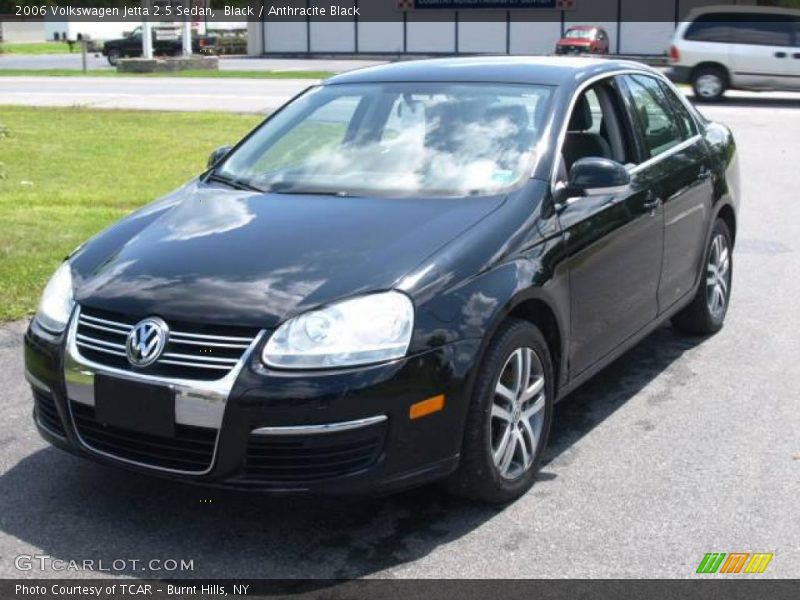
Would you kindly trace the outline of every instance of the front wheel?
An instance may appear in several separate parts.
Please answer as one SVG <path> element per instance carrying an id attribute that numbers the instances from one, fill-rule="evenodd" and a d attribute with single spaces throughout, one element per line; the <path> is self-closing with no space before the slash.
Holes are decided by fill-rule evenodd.
<path id="1" fill-rule="evenodd" d="M 672 319 L 673 326 L 682 332 L 694 335 L 707 335 L 715 333 L 722 328 L 730 300 L 733 267 L 732 256 L 732 244 L 730 231 L 724 220 L 716 219 L 705 256 L 705 266 L 703 278 L 692 302 Z"/>
<path id="2" fill-rule="evenodd" d="M 539 330 L 529 322 L 511 318 L 504 324 L 490 343 L 478 372 L 466 423 L 459 469 L 445 483 L 445 488 L 456 495 L 492 503 L 506 503 L 519 497 L 532 486 L 550 430 L 554 392 L 553 369 L 547 343 Z"/>

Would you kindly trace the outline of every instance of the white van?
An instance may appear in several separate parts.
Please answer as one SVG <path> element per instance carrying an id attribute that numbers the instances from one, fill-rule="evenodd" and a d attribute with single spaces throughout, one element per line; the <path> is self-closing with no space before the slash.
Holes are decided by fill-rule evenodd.
<path id="1" fill-rule="evenodd" d="M 691 83 L 697 101 L 711 101 L 719 99 L 727 89 L 760 90 L 787 90 L 800 91 L 800 10 L 757 6 L 715 6 L 695 10 L 689 13 L 686 21 L 680 23 L 675 32 L 669 52 L 670 76 L 676 83 Z"/>

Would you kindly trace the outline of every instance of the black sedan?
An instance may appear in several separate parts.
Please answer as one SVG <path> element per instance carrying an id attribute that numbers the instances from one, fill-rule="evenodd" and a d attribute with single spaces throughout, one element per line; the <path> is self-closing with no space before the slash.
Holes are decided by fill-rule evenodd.
<path id="1" fill-rule="evenodd" d="M 212 485 L 283 492 L 386 492 L 440 479 L 451 492 L 492 502 L 508 502 L 531 487 L 548 437 L 555 403 L 669 318 L 683 333 L 705 335 L 721 329 L 730 297 L 739 185 L 736 148 L 728 128 L 703 118 L 662 75 L 638 63 L 569 58 L 483 57 L 405 62 L 338 75 L 296 97 L 233 147 L 215 151 L 205 172 L 176 191 L 122 219 L 74 251 L 53 275 L 26 335 L 25 363 L 35 402 L 34 418 L 42 436 L 54 445 L 87 458 L 143 472 Z"/>

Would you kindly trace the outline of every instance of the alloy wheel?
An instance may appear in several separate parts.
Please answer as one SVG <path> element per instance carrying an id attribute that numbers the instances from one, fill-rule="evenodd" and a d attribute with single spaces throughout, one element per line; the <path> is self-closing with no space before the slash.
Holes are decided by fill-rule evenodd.
<path id="1" fill-rule="evenodd" d="M 726 311 L 730 281 L 730 252 L 726 237 L 721 234 L 717 234 L 712 241 L 707 267 L 706 294 L 707 305 L 710 313 L 714 319 L 719 319 Z"/>
<path id="2" fill-rule="evenodd" d="M 534 462 L 544 422 L 545 397 L 546 391 L 544 371 L 541 360 L 532 348 L 518 348 L 508 358 L 501 372 L 495 387 L 490 419 L 491 435 L 491 449 L 494 464 L 501 476 L 506 479 L 517 479 L 525 473 Z"/>

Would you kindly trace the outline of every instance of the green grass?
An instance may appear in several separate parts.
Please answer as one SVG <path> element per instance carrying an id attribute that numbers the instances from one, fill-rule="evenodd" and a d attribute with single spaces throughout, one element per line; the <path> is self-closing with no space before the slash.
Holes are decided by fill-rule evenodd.
<path id="1" fill-rule="evenodd" d="M 11 54 L 34 54 L 38 55 L 45 54 L 61 54 L 70 52 L 69 45 L 65 42 L 55 42 L 21 43 L 0 43 L 0 54 L 6 53 Z M 80 53 L 80 46 L 75 43 L 74 48 L 74 53 Z"/>
<path id="2" fill-rule="evenodd" d="M 324 71 L 227 71 L 191 70 L 171 72 L 142 74 L 136 73 L 118 73 L 112 69 L 99 70 L 101 69 L 88 70 L 86 74 L 81 69 L 0 69 L 0 77 L 13 76 L 63 76 L 72 77 L 81 76 L 104 77 L 199 77 L 222 78 L 273 79 L 324 79 L 334 75 L 334 72 Z"/>
<path id="3" fill-rule="evenodd" d="M 45 282 L 63 257 L 84 240 L 129 212 L 175 188 L 203 170 L 209 153 L 215 147 L 236 141 L 262 119 L 258 116 L 215 113 L 174 113 L 96 110 L 67 108 L 37 108 L 0 106 L 0 321 L 18 318 L 34 311 Z"/>

